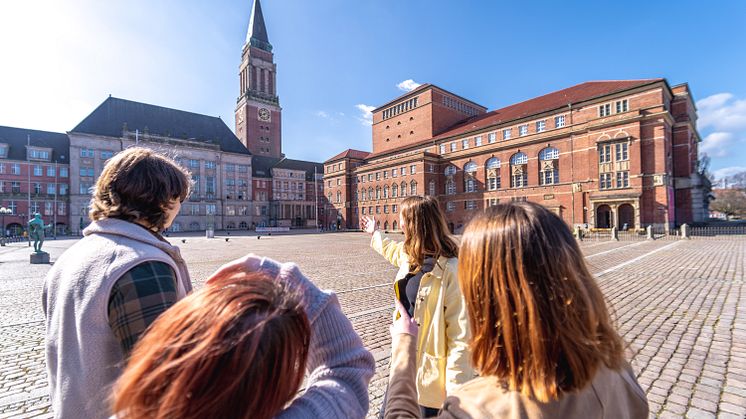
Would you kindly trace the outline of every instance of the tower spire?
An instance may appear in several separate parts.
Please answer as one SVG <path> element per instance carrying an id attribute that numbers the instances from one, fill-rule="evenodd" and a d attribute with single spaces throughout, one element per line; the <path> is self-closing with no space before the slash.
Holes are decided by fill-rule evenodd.
<path id="1" fill-rule="evenodd" d="M 260 0 L 254 0 L 246 39 L 246 44 L 266 51 L 271 52 L 272 47 L 269 41 L 261 7 Z"/>

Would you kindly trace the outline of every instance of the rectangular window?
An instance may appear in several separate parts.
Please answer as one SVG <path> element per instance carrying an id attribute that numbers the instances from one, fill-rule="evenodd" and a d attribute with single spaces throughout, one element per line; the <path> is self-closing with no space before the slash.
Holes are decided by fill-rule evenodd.
<path id="1" fill-rule="evenodd" d="M 400 174 L 403 176 L 407 175 L 406 174 L 406 167 L 401 167 L 400 170 Z"/>
<path id="2" fill-rule="evenodd" d="M 21 192 L 20 183 L 21 182 L 13 181 L 15 182 L 11 182 L 11 192 L 15 194 L 19 194 Z"/>
<path id="3" fill-rule="evenodd" d="M 55 177 L 56 172 L 54 166 L 48 166 L 46 172 L 46 176 L 49 177 Z"/>
<path id="4" fill-rule="evenodd" d="M 624 161 L 628 160 L 628 143 L 616 143 L 615 146 L 616 161 Z"/>
<path id="5" fill-rule="evenodd" d="M 59 195 L 67 195 L 68 189 L 68 185 L 66 184 L 59 184 Z"/>
<path id="6" fill-rule="evenodd" d="M 337 186 L 340 186 L 341 184 L 341 178 L 338 178 L 337 181 Z"/>
<path id="7" fill-rule="evenodd" d="M 33 170 L 33 176 L 42 176 L 43 170 L 41 165 L 34 165 Z"/>
<path id="8" fill-rule="evenodd" d="M 61 216 L 66 215 L 66 203 L 64 202 L 58 202 L 57 205 L 57 214 Z"/>
<path id="9" fill-rule="evenodd" d="M 69 177 L 68 176 L 68 168 L 66 167 L 61 167 L 59 170 L 59 176 L 65 178 Z"/>
<path id="10" fill-rule="evenodd" d="M 397 177 L 398 175 L 398 173 L 396 169 L 392 169 L 391 172 L 391 176 L 393 177 Z"/>
<path id="11" fill-rule="evenodd" d="M 7 158 L 8 154 L 8 146 L 6 145 L 0 145 L 0 158 Z"/>
<path id="12" fill-rule="evenodd" d="M 502 131 L 503 135 L 503 140 L 507 140 L 511 138 L 511 129 L 507 128 L 509 129 L 505 129 Z"/>
<path id="13" fill-rule="evenodd" d="M 555 128 L 561 128 L 565 126 L 565 115 L 555 116 Z"/>
<path id="14" fill-rule="evenodd" d="M 389 206 L 384 204 L 383 209 L 384 214 L 388 214 L 389 212 Z"/>
<path id="15" fill-rule="evenodd" d="M 233 164 L 228 164 L 228 163 L 224 165 L 225 169 L 226 172 L 231 173 L 235 171 L 235 165 Z"/>
<path id="16" fill-rule="evenodd" d="M 367 179 L 370 183 L 373 179 L 372 174 L 368 174 L 367 177 Z"/>
<path id="17" fill-rule="evenodd" d="M 101 151 L 100 154 L 101 159 L 103 160 L 107 160 L 113 157 L 114 153 L 111 151 Z"/>
<path id="18" fill-rule="evenodd" d="M 28 154 L 28 158 L 31 160 L 49 160 L 49 152 L 47 151 L 37 150 L 33 149 L 29 149 Z"/>
<path id="19" fill-rule="evenodd" d="M 11 164 L 11 174 L 14 175 L 20 175 L 21 173 L 20 164 L 16 163 L 12 163 L 14 164 Z"/>
<path id="20" fill-rule="evenodd" d="M 397 213 L 398 209 L 398 208 L 397 204 L 393 204 L 392 207 L 392 213 Z"/>
<path id="21" fill-rule="evenodd" d="M 380 206 L 376 206 L 375 208 L 375 212 L 376 214 L 380 214 Z"/>
<path id="22" fill-rule="evenodd" d="M 464 150 L 469 148 L 469 140 L 467 139 L 463 139 L 462 142 L 462 149 L 464 149 Z"/>
<path id="23" fill-rule="evenodd" d="M 47 195 L 55 195 L 56 189 L 54 184 L 50 183 L 51 184 L 47 184 Z"/>
<path id="24" fill-rule="evenodd" d="M 610 163 L 611 161 L 611 145 L 609 144 L 602 144 L 600 145 L 599 146 L 599 163 Z"/>
<path id="25" fill-rule="evenodd" d="M 611 114 L 611 104 L 605 104 L 599 106 L 599 117 L 603 117 L 608 116 Z"/>
<path id="26" fill-rule="evenodd" d="M 376 181 L 380 180 L 380 172 L 376 172 L 375 175 L 375 179 Z"/>
<path id="27" fill-rule="evenodd" d="M 33 186 L 33 193 L 37 195 L 41 194 L 42 190 L 42 184 L 40 183 L 34 183 Z"/>
<path id="28" fill-rule="evenodd" d="M 612 187 L 612 174 L 610 173 L 602 173 L 600 174 L 599 183 L 599 188 L 602 189 L 611 189 Z"/>
<path id="29" fill-rule="evenodd" d="M 79 186 L 79 193 L 82 195 L 87 195 L 90 193 L 90 189 L 92 186 L 92 184 L 87 182 L 81 182 Z"/>
<path id="30" fill-rule="evenodd" d="M 216 213 L 216 205 L 214 204 L 207 204 L 206 207 L 206 214 L 209 215 L 215 215 Z"/>
<path id="31" fill-rule="evenodd" d="M 89 167 L 81 167 L 80 170 L 80 176 L 83 177 L 93 177 L 94 175 L 94 169 Z"/>
<path id="32" fill-rule="evenodd" d="M 366 209 L 365 207 L 361 207 L 361 214 L 364 215 L 366 214 Z"/>
<path id="33" fill-rule="evenodd" d="M 499 204 L 499 199 L 497 198 L 489 198 L 486 203 L 488 207 L 489 206 L 495 206 Z"/>
<path id="34" fill-rule="evenodd" d="M 214 161 L 205 161 L 205 168 L 208 169 L 215 169 L 216 165 L 216 162 Z"/>
<path id="35" fill-rule="evenodd" d="M 496 133 L 489 133 L 488 136 L 488 143 L 490 143 L 491 144 L 496 142 Z"/>
<path id="36" fill-rule="evenodd" d="M 623 171 L 621 172 L 617 172 L 616 175 L 616 187 L 619 188 L 625 188 L 629 187 L 629 172 L 627 171 Z"/>
<path id="37" fill-rule="evenodd" d="M 536 121 L 536 131 L 537 133 L 542 132 L 544 132 L 546 128 L 546 120 Z"/>
<path id="38" fill-rule="evenodd" d="M 45 215 L 49 215 L 50 216 L 54 214 L 53 211 L 53 202 L 46 201 L 44 207 L 45 207 L 44 212 Z"/>
<path id="39" fill-rule="evenodd" d="M 455 202 L 449 201 L 446 205 L 446 211 L 449 212 L 453 212 L 455 209 Z"/>
<path id="40" fill-rule="evenodd" d="M 616 101 L 615 106 L 616 104 L 616 113 L 628 112 L 628 100 L 626 99 L 624 100 Z"/>
<path id="41" fill-rule="evenodd" d="M 440 144 L 439 147 L 439 153 L 441 154 L 445 154 L 446 152 L 446 145 L 444 144 Z"/>
<path id="42" fill-rule="evenodd" d="M 457 151 L 457 146 L 456 142 L 452 142 L 451 144 L 450 142 L 450 151 L 453 152 Z"/>
<path id="43" fill-rule="evenodd" d="M 482 136 L 479 136 L 475 137 L 475 147 L 478 147 L 482 145 Z"/>
<path id="44" fill-rule="evenodd" d="M 94 158 L 95 154 L 94 155 L 94 150 L 91 149 L 81 148 L 80 153 L 80 157 L 85 158 Z"/>
<path id="45" fill-rule="evenodd" d="M 411 165 L 410 168 L 410 174 L 414 175 L 416 172 L 416 165 Z"/>
<path id="46" fill-rule="evenodd" d="M 249 169 L 249 166 L 247 165 L 238 165 L 238 172 L 241 173 L 245 174 L 248 173 Z"/>
<path id="47" fill-rule="evenodd" d="M 383 171 L 383 179 L 388 179 L 388 174 L 389 174 L 388 170 L 384 170 L 386 171 Z"/>
<path id="48" fill-rule="evenodd" d="M 528 124 L 524 124 L 519 126 L 519 136 L 524 136 L 528 134 Z"/>

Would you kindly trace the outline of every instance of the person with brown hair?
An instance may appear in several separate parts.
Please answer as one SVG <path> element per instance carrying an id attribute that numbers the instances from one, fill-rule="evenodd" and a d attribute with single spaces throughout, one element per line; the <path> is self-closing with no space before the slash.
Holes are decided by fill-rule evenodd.
<path id="1" fill-rule="evenodd" d="M 437 417 L 456 418 L 520 417 L 525 418 L 559 417 L 648 418 L 647 400 L 624 356 L 624 343 L 614 328 L 602 293 L 586 265 L 582 254 L 567 225 L 556 214 L 537 204 L 522 202 L 497 205 L 476 216 L 468 225 L 463 235 L 460 250 L 459 281 L 464 292 L 473 336 L 471 343 L 474 365 L 480 375 L 448 395 Z M 404 313 L 392 328 L 392 368 L 386 417 L 420 417 L 415 394 L 415 342 L 418 333 L 416 324 Z"/>
<path id="2" fill-rule="evenodd" d="M 190 292 L 192 286 L 187 268 L 177 248 L 165 240 L 159 233 L 170 226 L 179 211 L 182 202 L 190 193 L 191 181 L 189 173 L 170 159 L 152 150 L 144 148 L 129 148 L 117 154 L 107 162 L 94 187 L 89 214 L 92 223 L 83 231 L 84 237 L 59 257 L 45 279 L 42 302 L 46 320 L 46 361 L 52 407 L 57 418 L 108 417 L 106 399 L 110 386 L 118 377 L 124 362 L 138 338 L 157 317 Z"/>
<path id="3" fill-rule="evenodd" d="M 375 367 L 373 359 L 341 310 L 334 294 L 320 291 L 292 264 L 281 264 L 266 258 L 249 255 L 221 267 L 208 281 L 206 286 L 180 301 L 158 319 L 136 345 L 129 362 L 113 391 L 113 411 L 118 419 L 141 418 L 161 419 L 234 418 L 258 419 L 281 418 L 363 418 L 368 409 L 368 384 Z M 309 373 L 304 392 L 294 400 L 307 369 Z"/>
<path id="4" fill-rule="evenodd" d="M 399 224 L 404 234 L 404 242 L 396 242 L 383 237 L 376 227 L 374 219 L 367 217 L 363 219 L 365 231 L 372 234 L 371 247 L 399 269 L 394 284 L 396 299 L 420 326 L 422 332 L 416 344 L 417 398 L 423 414 L 434 414 L 448 395 L 459 385 L 474 377 L 468 346 L 469 330 L 465 304 L 457 276 L 458 264 L 458 245 L 449 233 L 444 216 L 436 199 L 430 196 L 413 196 L 402 200 Z"/>

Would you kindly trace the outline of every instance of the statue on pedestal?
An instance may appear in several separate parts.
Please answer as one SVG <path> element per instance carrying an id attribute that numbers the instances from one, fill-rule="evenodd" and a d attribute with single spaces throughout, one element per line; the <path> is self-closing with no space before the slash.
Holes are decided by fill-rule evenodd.
<path id="1" fill-rule="evenodd" d="M 28 221 L 28 223 L 30 238 L 34 240 L 34 249 L 35 253 L 43 253 L 41 249 L 44 241 L 45 235 L 45 228 L 49 228 L 53 225 L 45 225 L 39 213 L 35 213 L 34 218 Z"/>

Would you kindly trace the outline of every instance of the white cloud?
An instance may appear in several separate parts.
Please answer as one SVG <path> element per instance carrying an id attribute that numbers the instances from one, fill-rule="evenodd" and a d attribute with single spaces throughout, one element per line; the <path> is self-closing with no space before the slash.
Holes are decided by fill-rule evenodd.
<path id="1" fill-rule="evenodd" d="M 732 153 L 736 143 L 738 142 L 734 134 L 729 132 L 713 132 L 705 137 L 699 147 L 699 152 L 706 154 L 711 157 L 715 157 L 720 158 L 725 157 Z"/>
<path id="2" fill-rule="evenodd" d="M 399 90 L 405 91 L 407 92 L 415 89 L 420 86 L 421 86 L 421 83 L 417 83 L 412 79 L 408 79 L 401 82 L 396 85 Z"/>
<path id="3" fill-rule="evenodd" d="M 358 104 L 354 106 L 362 113 L 358 119 L 365 125 L 372 125 L 372 119 L 373 117 L 372 112 L 376 107 L 368 105 L 362 104 Z"/>
<path id="4" fill-rule="evenodd" d="M 318 117 L 327 119 L 329 118 L 329 114 L 324 111 L 320 111 L 322 110 L 315 112 L 315 115 Z"/>
<path id="5" fill-rule="evenodd" d="M 746 172 L 746 167 L 742 166 L 734 166 L 718 169 L 713 172 L 713 176 L 717 179 L 722 179 L 736 174 L 737 173 Z"/>
<path id="6" fill-rule="evenodd" d="M 719 93 L 705 98 L 697 102 L 698 114 L 699 114 L 698 123 L 700 128 L 711 127 L 718 131 L 730 132 L 743 129 L 746 130 L 746 99 L 737 99 L 730 93 Z"/>

